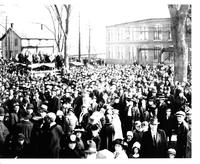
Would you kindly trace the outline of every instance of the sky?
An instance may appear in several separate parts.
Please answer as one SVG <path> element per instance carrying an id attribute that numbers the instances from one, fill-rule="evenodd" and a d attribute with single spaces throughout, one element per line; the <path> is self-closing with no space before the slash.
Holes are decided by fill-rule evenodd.
<path id="1" fill-rule="evenodd" d="M 68 49 L 71 53 L 78 54 L 78 24 L 79 20 L 78 18 L 80 12 L 81 39 L 81 53 L 87 53 L 88 49 L 89 29 L 89 24 L 91 28 L 91 53 L 105 53 L 106 41 L 105 39 L 106 35 L 106 26 L 116 24 L 150 18 L 166 18 L 170 17 L 167 5 L 171 1 L 165 1 L 153 0 L 149 1 L 145 0 L 136 1 L 132 0 L 80 0 L 68 1 L 70 0 L 45 1 L 47 0 L 39 1 L 36 0 L 32 1 L 12 1 L 8 3 L 4 1 L 0 3 L 0 24 L 5 26 L 5 17 L 8 16 L 8 24 L 14 23 L 14 28 L 23 30 L 24 27 L 27 32 L 27 29 L 32 33 L 36 32 L 36 26 L 35 22 L 42 23 L 46 25 L 51 29 L 53 29 L 51 20 L 50 15 L 45 6 L 56 3 L 59 7 L 63 3 L 72 5 L 72 9 L 70 19 L 69 30 Z M 0 27 L 1 32 L 4 29 Z M 38 24 L 38 28 L 40 28 Z"/>

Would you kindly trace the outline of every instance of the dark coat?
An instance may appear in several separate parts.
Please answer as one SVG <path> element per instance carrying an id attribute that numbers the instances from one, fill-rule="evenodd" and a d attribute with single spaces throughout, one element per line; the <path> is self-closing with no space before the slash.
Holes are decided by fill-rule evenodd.
<path id="1" fill-rule="evenodd" d="M 102 128 L 100 132 L 101 144 L 101 148 L 100 148 L 101 150 L 106 149 L 110 150 L 111 152 L 112 150 L 113 142 L 115 133 L 114 126 L 110 123 L 106 123 Z"/>
<path id="2" fill-rule="evenodd" d="M 186 157 L 186 152 L 187 140 L 187 136 L 189 129 L 188 131 L 188 126 L 186 122 L 184 121 L 185 122 L 181 123 L 179 127 L 177 127 L 176 131 L 177 137 L 176 152 L 176 157 L 178 158 L 182 158 Z"/>
<path id="3" fill-rule="evenodd" d="M 161 129 L 165 131 L 167 137 L 171 137 L 172 135 L 172 130 L 175 129 L 175 122 L 176 124 L 175 119 L 173 116 L 170 116 L 167 120 L 166 116 L 160 120 L 159 129 Z"/>
<path id="4" fill-rule="evenodd" d="M 30 142 L 31 158 L 38 158 L 42 156 L 41 152 L 40 152 L 41 150 L 42 140 L 41 136 L 42 137 L 43 130 L 41 126 L 42 125 L 42 121 L 44 120 L 40 119 L 42 120 L 37 121 L 34 123 L 31 135 Z"/>
<path id="5" fill-rule="evenodd" d="M 137 142 L 141 143 L 142 138 L 143 134 L 143 132 L 141 131 L 139 131 L 135 129 L 133 131 L 133 143 Z"/>
<path id="6" fill-rule="evenodd" d="M 60 99 L 56 96 L 55 96 L 52 98 L 51 99 L 48 105 L 48 111 L 51 112 L 56 113 L 59 109 L 60 111 Z"/>
<path id="7" fill-rule="evenodd" d="M 33 126 L 33 123 L 29 121 L 22 120 L 21 122 L 17 123 L 15 127 L 15 131 L 14 135 L 17 136 L 17 134 L 21 133 L 24 134 L 25 138 L 26 145 L 27 144 L 31 143 L 30 142 L 30 139 Z"/>
<path id="8" fill-rule="evenodd" d="M 10 153 L 11 153 L 11 158 L 30 158 L 30 151 L 29 144 L 28 146 L 25 142 L 23 145 L 18 144 L 20 143 L 14 142 L 12 146 L 12 149 Z"/>
<path id="9" fill-rule="evenodd" d="M 157 132 L 156 140 L 156 144 L 154 146 L 152 137 L 151 132 L 150 130 L 146 132 L 143 133 L 143 135 L 141 143 L 141 157 L 144 158 L 166 158 L 167 156 L 167 141 L 165 132 L 162 130 L 158 129 Z"/>
<path id="10" fill-rule="evenodd" d="M 61 146 L 60 142 L 64 134 L 64 133 L 61 126 L 56 124 L 54 125 L 46 132 L 45 133 L 43 137 L 43 145 L 44 143 L 43 147 L 44 151 L 43 149 L 44 157 L 47 158 L 59 158 L 59 154 Z"/>
<path id="11" fill-rule="evenodd" d="M 9 127 L 10 131 L 13 131 L 13 127 L 19 122 L 19 118 L 17 113 L 11 113 L 9 119 Z"/>
<path id="12" fill-rule="evenodd" d="M 61 158 L 81 158 L 81 156 L 79 152 L 80 151 L 76 149 L 78 148 L 73 149 L 73 150 L 67 147 L 66 149 L 62 151 Z"/>

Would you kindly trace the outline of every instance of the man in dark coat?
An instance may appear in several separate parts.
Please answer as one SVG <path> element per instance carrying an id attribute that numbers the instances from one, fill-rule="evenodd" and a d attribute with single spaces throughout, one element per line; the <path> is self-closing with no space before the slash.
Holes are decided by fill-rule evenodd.
<path id="1" fill-rule="evenodd" d="M 48 104 L 48 111 L 51 112 L 55 113 L 55 115 L 57 111 L 60 110 L 60 100 L 57 96 L 56 94 L 56 90 L 54 87 L 52 90 L 52 96 Z"/>
<path id="2" fill-rule="evenodd" d="M 102 128 L 100 132 L 101 143 L 101 147 L 100 150 L 107 149 L 111 151 L 112 151 L 112 143 L 114 139 L 115 132 L 114 127 L 112 124 L 112 115 L 108 114 L 106 116 L 106 122 Z"/>
<path id="3" fill-rule="evenodd" d="M 10 114 L 9 121 L 9 129 L 12 133 L 13 130 L 13 128 L 19 121 L 19 103 L 17 102 L 13 104 L 13 110 Z"/>
<path id="4" fill-rule="evenodd" d="M 25 137 L 25 143 L 28 144 L 30 143 L 30 139 L 33 126 L 33 123 L 29 120 L 30 118 L 30 116 L 28 112 L 25 112 L 22 116 L 22 120 L 18 123 L 16 125 L 14 131 L 15 131 L 14 134 L 15 136 L 19 134 L 20 133 L 22 133 Z"/>
<path id="5" fill-rule="evenodd" d="M 143 133 L 143 135 L 141 143 L 141 157 L 144 158 L 166 158 L 167 156 L 167 142 L 166 135 L 164 131 L 160 129 L 157 129 L 158 123 L 159 125 L 157 118 L 151 118 L 150 123 L 150 127 L 148 131 Z"/>
<path id="6" fill-rule="evenodd" d="M 176 133 L 177 135 L 176 152 L 177 152 L 176 155 L 177 158 L 184 158 L 186 157 L 186 153 L 187 139 L 187 135 L 189 130 L 188 125 L 184 119 L 185 119 L 185 112 L 181 111 L 178 111 L 176 114 L 178 124 L 177 125 Z"/>
<path id="7" fill-rule="evenodd" d="M 159 129 L 160 129 L 164 130 L 168 139 L 168 145 L 172 144 L 171 143 L 171 138 L 173 129 L 175 129 L 175 122 L 176 124 L 174 116 L 171 114 L 171 108 L 167 108 L 165 111 L 164 117 L 160 120 Z"/>
<path id="8" fill-rule="evenodd" d="M 30 158 L 30 149 L 28 144 L 26 144 L 25 140 L 25 136 L 21 133 L 19 133 L 16 138 L 12 143 L 11 150 L 9 153 L 11 158 Z"/>
<path id="9" fill-rule="evenodd" d="M 45 133 L 43 137 L 43 149 L 45 150 L 42 150 L 45 158 L 59 158 L 59 154 L 61 147 L 61 146 L 60 142 L 64 134 L 64 133 L 61 126 L 56 124 L 55 120 L 56 118 L 56 117 L 55 113 L 51 112 L 47 114 L 46 119 L 49 125 L 49 128 Z"/>

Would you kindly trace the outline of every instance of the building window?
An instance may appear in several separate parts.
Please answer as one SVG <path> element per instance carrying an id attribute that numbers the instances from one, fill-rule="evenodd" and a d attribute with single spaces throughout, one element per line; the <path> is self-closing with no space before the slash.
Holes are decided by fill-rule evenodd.
<path id="1" fill-rule="evenodd" d="M 107 30 L 107 41 L 110 42 L 110 32 L 111 34 L 110 30 Z"/>
<path id="2" fill-rule="evenodd" d="M 146 26 L 142 26 L 144 27 L 140 27 L 140 40 L 147 40 L 148 38 L 148 30 Z"/>
<path id="3" fill-rule="evenodd" d="M 18 46 L 18 39 L 16 37 L 15 39 L 14 43 L 15 41 L 15 46 Z"/>
<path id="4" fill-rule="evenodd" d="M 133 26 L 131 29 L 131 41 L 134 41 L 135 39 L 135 30 Z"/>
<path id="5" fill-rule="evenodd" d="M 130 39 L 130 28 L 128 26 L 125 30 L 125 33 L 126 41 L 129 41 Z"/>
<path id="6" fill-rule="evenodd" d="M 168 40 L 172 40 L 171 31 L 170 29 L 168 32 Z"/>
<path id="7" fill-rule="evenodd" d="M 155 28 L 154 35 L 154 40 L 162 40 L 162 29 L 161 31 L 162 27 L 159 25 L 158 24 Z"/>
<path id="8" fill-rule="evenodd" d="M 154 46 L 154 60 L 158 59 L 158 58 L 160 51 L 160 47 L 156 46 L 155 48 Z"/>

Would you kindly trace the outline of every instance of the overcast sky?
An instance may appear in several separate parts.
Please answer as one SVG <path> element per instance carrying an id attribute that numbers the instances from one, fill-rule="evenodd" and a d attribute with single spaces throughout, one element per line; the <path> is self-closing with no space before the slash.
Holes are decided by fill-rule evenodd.
<path id="1" fill-rule="evenodd" d="M 67 4 L 72 3 L 72 11 L 70 19 L 69 34 L 69 39 L 68 41 L 71 54 L 72 53 L 77 53 L 78 39 L 78 16 L 80 11 L 81 23 L 81 40 L 82 45 L 81 49 L 82 53 L 87 53 L 88 45 L 88 26 L 91 25 L 91 51 L 96 53 L 105 52 L 105 31 L 107 25 L 115 24 L 151 18 L 165 18 L 169 17 L 169 13 L 167 5 L 171 1 L 165 1 L 153 0 L 149 1 L 145 0 L 136 1 L 132 0 L 93 0 L 57 1 L 41 1 L 45 3 L 39 3 L 37 1 L 31 1 L 28 4 L 27 1 L 22 1 L 24 3 L 20 3 L 21 1 L 18 1 L 14 3 L 0 3 L 4 5 L 0 7 L 0 24 L 5 25 L 5 17 L 7 14 L 9 23 L 14 23 L 14 27 L 18 29 L 28 24 L 35 22 L 40 22 L 45 24 L 52 29 L 52 24 L 50 16 L 45 6 L 51 4 L 55 3 L 60 4 L 64 3 Z M 32 29 L 29 25 L 29 29 L 33 34 L 36 27 L 34 25 Z"/>

